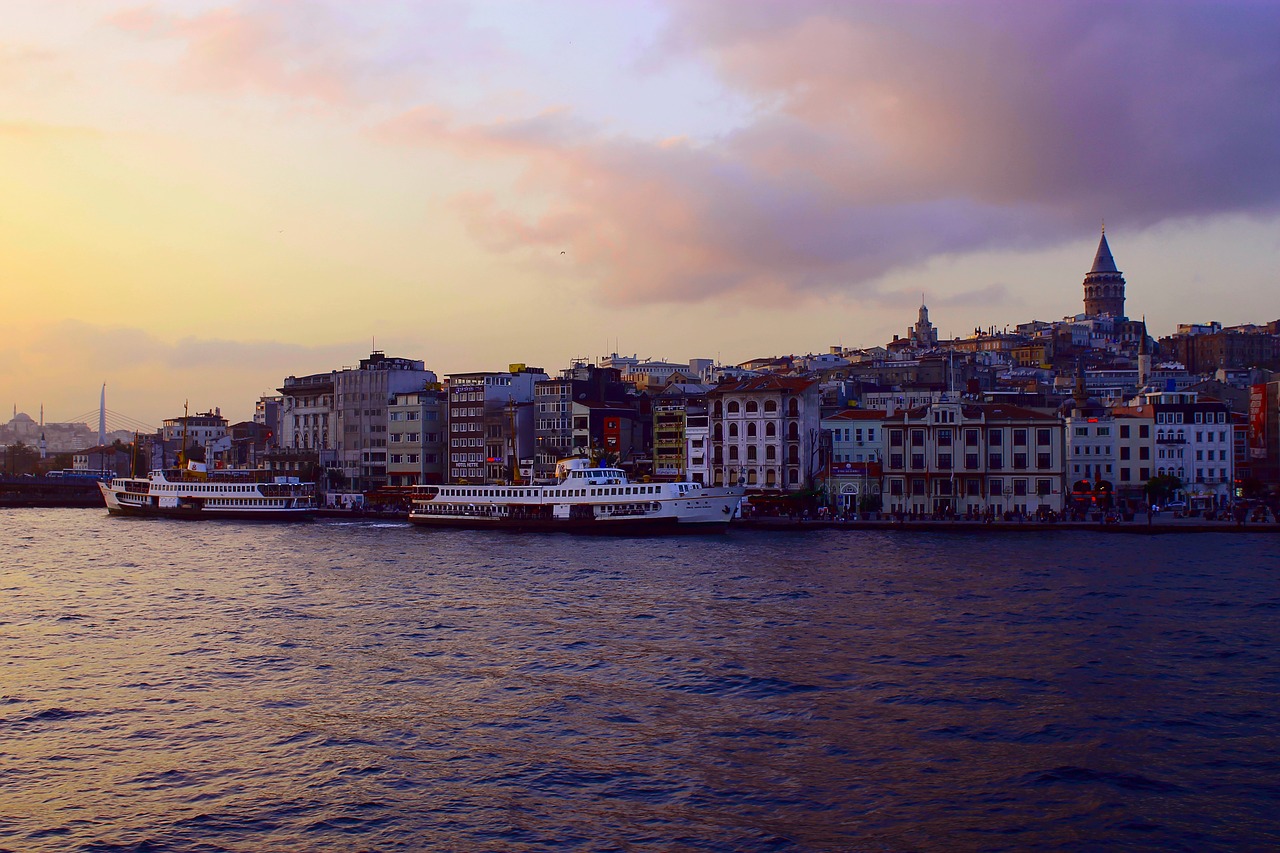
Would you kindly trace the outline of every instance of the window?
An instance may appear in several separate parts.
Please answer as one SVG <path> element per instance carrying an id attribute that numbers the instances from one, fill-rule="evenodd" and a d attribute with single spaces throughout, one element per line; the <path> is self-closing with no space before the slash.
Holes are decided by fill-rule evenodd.
<path id="1" fill-rule="evenodd" d="M 949 453 L 938 453 L 938 467 L 943 470 L 948 470 L 952 468 L 952 455 Z"/>
<path id="2" fill-rule="evenodd" d="M 989 481 L 989 494 L 992 496 L 999 496 L 1003 494 L 1003 481 L 997 477 Z"/>
<path id="3" fill-rule="evenodd" d="M 1028 443 L 1028 433 L 1026 429 L 1013 429 L 1013 443 L 1015 447 L 1025 447 Z"/>
<path id="4" fill-rule="evenodd" d="M 991 469 L 998 470 L 1003 467 L 1003 458 L 1001 453 L 995 452 L 989 454 L 988 461 L 988 467 Z"/>
<path id="5" fill-rule="evenodd" d="M 911 432 L 911 445 L 914 447 L 924 447 L 924 430 L 918 429 L 913 429 Z"/>
<path id="6" fill-rule="evenodd" d="M 911 467 L 915 470 L 923 470 L 925 466 L 924 463 L 924 453 L 913 453 L 911 456 Z"/>
<path id="7" fill-rule="evenodd" d="M 889 443 L 891 447 L 899 447 L 903 446 L 903 431 L 896 429 L 889 431 Z"/>
<path id="8" fill-rule="evenodd" d="M 1139 426 L 1139 438 L 1145 439 L 1150 438 L 1150 424 L 1143 424 Z"/>
<path id="9" fill-rule="evenodd" d="M 942 447 L 950 447 L 952 444 L 952 430 L 948 428 L 944 428 L 937 431 L 937 444 Z"/>
<path id="10" fill-rule="evenodd" d="M 1052 467 L 1051 454 L 1047 452 L 1038 452 L 1036 466 L 1039 469 L 1047 469 Z"/>
<path id="11" fill-rule="evenodd" d="M 964 464 L 966 469 L 973 470 L 979 468 L 979 455 L 976 453 L 965 453 L 965 460 Z"/>
<path id="12" fill-rule="evenodd" d="M 738 414 L 740 411 L 740 404 L 736 401 L 732 400 L 727 403 L 727 414 Z"/>
<path id="13" fill-rule="evenodd" d="M 988 435 L 988 442 L 990 446 L 995 447 L 1001 446 L 1003 442 L 1003 435 L 1002 430 L 997 428 L 989 430 Z"/>

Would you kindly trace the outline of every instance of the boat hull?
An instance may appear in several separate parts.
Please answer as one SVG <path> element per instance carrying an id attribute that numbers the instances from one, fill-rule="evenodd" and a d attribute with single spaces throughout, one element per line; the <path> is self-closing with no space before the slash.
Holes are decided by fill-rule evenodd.
<path id="1" fill-rule="evenodd" d="M 502 531 L 524 533 L 532 532 L 635 536 L 683 534 L 720 534 L 727 530 L 730 523 L 728 516 L 722 521 L 684 521 L 669 517 L 606 519 L 559 519 L 555 518 L 533 519 L 425 516 L 411 514 L 409 519 L 413 524 L 431 528 Z"/>
<path id="2" fill-rule="evenodd" d="M 216 520 L 278 522 L 311 521 L 315 518 L 315 509 L 240 510 L 224 510 L 173 508 L 141 508 L 117 506 L 108 508 L 109 514 L 114 516 L 148 518 L 162 518 L 188 520 Z"/>

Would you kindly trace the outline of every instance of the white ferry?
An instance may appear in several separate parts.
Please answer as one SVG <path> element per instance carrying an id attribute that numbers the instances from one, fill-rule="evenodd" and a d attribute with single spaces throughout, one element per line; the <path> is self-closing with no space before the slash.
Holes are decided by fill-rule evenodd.
<path id="1" fill-rule="evenodd" d="M 273 476 L 268 472 L 256 469 L 207 471 L 201 463 L 190 462 L 187 468 L 153 470 L 145 477 L 116 478 L 99 484 L 109 513 L 117 515 L 169 517 L 182 519 L 305 520 L 311 518 L 316 508 L 315 483 L 302 482 L 296 477 Z"/>
<path id="2" fill-rule="evenodd" d="M 585 459 L 567 459 L 557 463 L 558 484 L 550 485 L 429 485 L 415 486 L 409 520 L 420 525 L 457 528 L 611 533 L 722 532 L 739 513 L 744 487 L 706 487 L 693 482 L 632 483 L 621 468 L 594 467 Z"/>

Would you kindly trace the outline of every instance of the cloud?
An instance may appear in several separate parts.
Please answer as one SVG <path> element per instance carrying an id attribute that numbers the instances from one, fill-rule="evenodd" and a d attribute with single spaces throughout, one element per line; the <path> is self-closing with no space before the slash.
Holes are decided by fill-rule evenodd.
<path id="1" fill-rule="evenodd" d="M 1280 16 L 1267 4 L 1006 3 L 897 4 L 739 2 L 678 2 L 658 52 L 672 58 L 697 54 L 716 68 L 723 82 L 758 105 L 753 121 L 709 143 L 627 139 L 581 123 L 565 108 L 522 119 L 466 125 L 433 108 L 409 111 L 379 129 L 382 138 L 445 146 L 473 158 L 515 158 L 527 167 L 516 197 L 482 193 L 459 199 L 458 211 L 477 238 L 492 249 L 542 257 L 563 251 L 609 302 L 686 301 L 730 295 L 777 301 L 816 291 L 857 291 L 887 272 L 913 267 L 937 256 L 993 249 L 1039 248 L 1093 233 L 1102 218 L 1132 232 L 1172 219 L 1245 211 L 1272 213 L 1280 200 L 1280 63 Z"/>
<path id="2" fill-rule="evenodd" d="M 174 68 L 162 67 L 186 90 L 233 96 L 260 96 L 287 110 L 319 108 L 341 113 L 360 113 L 371 106 L 421 93 L 420 82 L 454 65 L 448 60 L 459 50 L 471 50 L 479 57 L 492 49 L 481 35 L 466 26 L 466 5 L 457 2 L 352 4 L 335 0 L 301 3 L 246 0 L 219 5 L 191 14 L 179 14 L 160 4 L 130 7 L 105 18 L 105 25 L 143 40 L 180 48 Z"/>
<path id="3" fill-rule="evenodd" d="M 185 17 L 144 6 L 114 18 L 117 28 L 183 46 L 180 75 L 187 85 L 228 94 L 267 95 L 360 117 L 381 142 L 442 148 L 480 165 L 515 163 L 522 177 L 502 189 L 478 189 L 455 198 L 453 211 L 483 247 L 591 284 L 606 303 L 686 302 L 730 296 L 779 304 L 812 294 L 870 294 L 876 280 L 950 254 L 1043 248 L 1089 235 L 1104 218 L 1118 235 L 1167 221 L 1232 213 L 1274 214 L 1280 207 L 1280 13 L 1271 3 L 1158 3 L 1073 0 L 882 3 L 841 0 L 667 0 L 667 27 L 632 70 L 647 75 L 691 61 L 712 69 L 729 98 L 753 105 L 745 120 L 714 137 L 653 139 L 624 135 L 549 92 L 525 92 L 510 102 L 542 105 L 525 113 L 482 116 L 489 92 L 521 89 L 520 66 L 464 3 L 354 7 L 343 3 L 291 4 L 247 0 Z M 447 107 L 446 82 L 475 79 L 477 103 Z"/>

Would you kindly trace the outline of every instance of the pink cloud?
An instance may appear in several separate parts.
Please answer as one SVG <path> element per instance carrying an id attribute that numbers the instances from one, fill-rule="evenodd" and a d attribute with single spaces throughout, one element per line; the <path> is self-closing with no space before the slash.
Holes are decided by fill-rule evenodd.
<path id="1" fill-rule="evenodd" d="M 879 276 L 942 255 L 987 249 L 1040 247 L 1090 233 L 1103 216 L 1136 230 L 1170 218 L 1240 211 L 1273 212 L 1280 206 L 1280 67 L 1273 46 L 1280 42 L 1280 16 L 1265 5 L 1064 3 L 862 4 L 842 2 L 672 2 L 673 20 L 661 48 L 668 55 L 699 55 L 715 66 L 725 82 L 760 105 L 754 122 L 710 144 L 653 143 L 610 136 L 563 111 L 469 127 L 434 109 L 407 113 L 380 130 L 386 138 L 450 146 L 465 156 L 517 158 L 527 166 L 521 189 L 541 205 L 535 215 L 486 195 L 459 201 L 463 221 L 490 247 L 540 256 L 572 250 L 576 273 L 592 276 L 604 297 L 617 302 L 686 301 L 732 293 L 781 301 L 809 291 L 864 289 Z"/>

